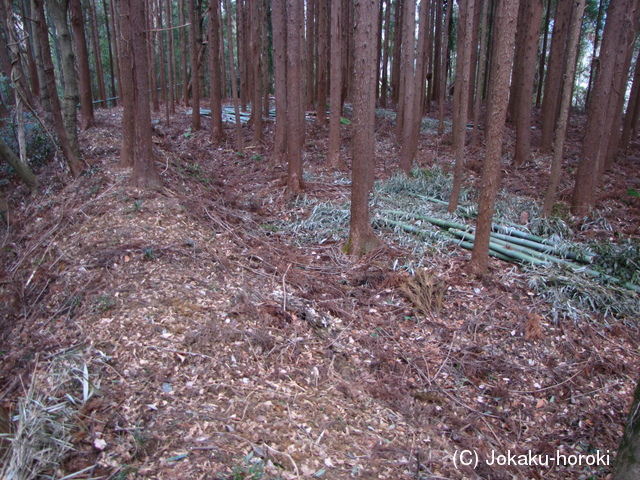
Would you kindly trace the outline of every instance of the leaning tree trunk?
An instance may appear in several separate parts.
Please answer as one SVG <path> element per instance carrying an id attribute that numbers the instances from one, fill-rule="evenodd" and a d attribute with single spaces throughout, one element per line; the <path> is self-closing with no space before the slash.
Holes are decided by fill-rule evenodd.
<path id="1" fill-rule="evenodd" d="M 38 184 L 37 179 L 27 163 L 23 162 L 10 148 L 0 136 L 0 157 L 4 159 L 8 164 L 12 166 L 18 175 L 33 192 L 35 192 Z"/>
<path id="2" fill-rule="evenodd" d="M 72 175 L 76 178 L 80 176 L 83 170 L 77 149 L 74 149 L 65 129 L 61 107 L 57 91 L 54 70 L 49 41 L 49 36 L 47 26 L 45 20 L 43 0 L 32 0 L 32 4 L 39 35 L 40 47 L 45 75 L 45 83 L 50 101 L 54 127 L 60 144 L 61 149 L 68 162 Z"/>

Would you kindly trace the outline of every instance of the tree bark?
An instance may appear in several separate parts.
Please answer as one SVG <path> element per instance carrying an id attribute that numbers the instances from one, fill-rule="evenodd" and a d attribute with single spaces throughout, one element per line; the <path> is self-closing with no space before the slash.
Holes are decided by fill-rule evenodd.
<path id="1" fill-rule="evenodd" d="M 209 9 L 209 67 L 210 89 L 211 129 L 211 141 L 217 144 L 222 140 L 223 136 L 222 111 L 221 71 L 220 63 L 219 24 L 219 13 L 220 5 L 219 0 L 210 0 Z"/>
<path id="2" fill-rule="evenodd" d="M 155 163 L 152 146 L 151 129 L 151 111 L 150 104 L 147 49 L 147 38 L 144 3 L 137 0 L 121 0 L 121 29 L 123 41 L 130 45 L 132 59 L 131 63 L 132 96 L 132 101 L 129 105 L 125 104 L 124 108 L 132 108 L 134 121 L 132 131 L 124 130 L 123 135 L 132 137 L 134 158 L 131 179 L 131 183 L 139 188 L 150 189 L 160 189 L 162 185 Z"/>
<path id="3" fill-rule="evenodd" d="M 545 12 L 545 17 L 543 31 L 543 40 L 541 52 L 539 56 L 536 95 L 536 107 L 540 109 L 542 98 L 542 94 L 545 75 L 545 66 L 547 53 L 547 49 L 552 1 L 553 0 L 547 0 Z"/>
<path id="4" fill-rule="evenodd" d="M 592 93 L 580 161 L 578 165 L 572 199 L 572 210 L 575 215 L 586 216 L 595 204 L 597 188 L 600 182 L 611 129 L 612 113 L 611 104 L 617 104 L 617 98 L 613 97 L 616 86 L 616 73 L 626 58 L 630 35 L 634 35 L 637 23 L 639 0 L 611 0 L 607 13 L 607 18 L 601 46 L 598 71 Z"/>
<path id="5" fill-rule="evenodd" d="M 369 215 L 369 179 L 374 167 L 374 150 L 375 92 L 376 28 L 377 22 L 378 0 L 361 0 L 356 3 L 356 56 L 355 61 L 354 124 L 354 136 L 352 142 L 353 161 L 352 166 L 352 176 L 350 230 L 349 238 L 345 249 L 348 254 L 360 257 L 380 245 L 380 241 L 371 227 Z"/>
<path id="6" fill-rule="evenodd" d="M 260 8 L 261 0 L 250 0 L 250 12 L 251 20 L 250 43 L 252 63 L 253 85 L 252 113 L 254 130 L 253 141 L 256 145 L 262 142 L 263 138 L 262 103 L 262 92 L 263 88 L 262 83 L 262 63 L 263 61 L 261 53 L 261 15 Z"/>
<path id="7" fill-rule="evenodd" d="M 452 7 L 452 2 L 447 2 L 447 7 L 445 16 L 444 29 L 441 44 L 441 52 L 440 50 L 441 60 L 440 64 L 441 66 L 440 77 L 438 80 L 440 93 L 438 102 L 439 104 L 439 118 L 438 135 L 441 136 L 444 132 L 444 112 L 447 89 L 446 83 L 447 77 L 448 42 L 449 36 L 449 29 Z"/>
<path id="8" fill-rule="evenodd" d="M 543 10 L 543 0 L 530 0 L 520 4 L 519 27 L 517 35 L 521 36 L 519 46 L 517 41 L 512 89 L 513 108 L 512 112 L 516 129 L 516 142 L 513 163 L 517 166 L 529 161 L 531 156 L 531 131 L 532 101 L 535 77 L 535 69 Z"/>
<path id="9" fill-rule="evenodd" d="M 80 91 L 81 115 L 81 129 L 85 130 L 95 125 L 93 109 L 93 101 L 91 87 L 91 76 L 89 64 L 89 57 L 84 26 L 84 19 L 80 0 L 70 0 L 69 7 L 70 15 L 77 55 L 78 65 L 78 76 Z"/>
<path id="10" fill-rule="evenodd" d="M 303 76 L 303 67 L 302 50 L 304 23 L 303 6 L 303 0 L 287 0 L 287 81 L 287 149 L 288 169 L 287 186 L 290 192 L 296 196 L 304 187 L 302 175 L 302 149 L 305 133 L 305 118 L 303 104 L 303 90 L 302 86 Z"/>
<path id="11" fill-rule="evenodd" d="M 276 122 L 275 127 L 274 150 L 273 156 L 276 164 L 282 164 L 286 161 L 287 143 L 287 123 L 286 125 L 287 97 L 287 24 L 285 16 L 285 0 L 272 0 L 272 13 L 273 35 L 274 57 L 275 70 L 274 74 L 275 92 Z"/>
<path id="12" fill-rule="evenodd" d="M 232 37 L 232 20 L 230 4 L 230 0 L 225 0 L 225 2 L 227 13 L 227 37 L 229 48 L 232 94 L 234 103 L 236 132 L 236 143 L 238 154 L 243 155 L 243 146 L 242 129 L 239 108 L 240 110 L 238 90 L 236 76 L 236 70 L 234 60 L 234 51 Z"/>
<path id="13" fill-rule="evenodd" d="M 480 33 L 479 37 L 480 45 L 480 49 L 478 65 L 478 72 L 475 90 L 475 95 L 473 111 L 473 126 L 471 142 L 471 148 L 474 149 L 477 145 L 477 139 L 479 127 L 479 120 L 480 106 L 483 92 L 482 87 L 484 82 L 485 70 L 485 63 L 487 40 L 486 29 L 487 31 L 487 23 L 489 0 L 484 0 L 482 7 Z"/>
<path id="14" fill-rule="evenodd" d="M 388 73 L 389 55 L 389 51 L 391 24 L 391 0 L 386 0 L 386 4 L 384 22 L 384 39 L 382 49 L 383 49 L 382 58 L 380 104 L 381 108 L 387 108 Z"/>
<path id="15" fill-rule="evenodd" d="M 554 203 L 555 203 L 556 193 L 560 178 L 565 139 L 572 94 L 572 85 L 575 77 L 577 53 L 581 27 L 585 6 L 585 0 L 574 0 L 574 7 L 569 32 L 567 47 L 568 50 L 567 55 L 566 70 L 564 76 L 566 80 L 563 87 L 562 98 L 558 123 L 555 135 L 554 152 L 551 168 L 550 179 L 541 214 L 542 217 L 547 217 L 551 214 Z"/>
<path id="16" fill-rule="evenodd" d="M 640 58 L 636 58 L 636 62 L 632 87 L 623 126 L 623 130 L 620 144 L 620 148 L 625 149 L 629 147 L 632 137 L 632 132 L 636 131 L 636 126 L 640 117 Z"/>
<path id="17" fill-rule="evenodd" d="M 550 151 L 553 141 L 553 136 L 559 111 L 563 81 L 562 75 L 565 69 L 566 57 L 566 43 L 572 6 L 572 0 L 558 0 L 556 8 L 552 38 L 542 104 L 541 117 L 542 122 L 541 139 L 541 149 L 546 152 Z"/>
<path id="18" fill-rule="evenodd" d="M 342 79 L 342 33 L 343 25 L 342 4 L 342 0 L 332 0 L 331 11 L 331 49 L 330 94 L 329 146 L 327 159 L 330 166 L 334 168 L 344 168 L 344 162 L 340 154 L 340 130 Z"/>
<path id="19" fill-rule="evenodd" d="M 448 213 L 452 213 L 457 210 L 464 172 L 465 150 L 468 114 L 468 99 L 470 68 L 472 25 L 474 14 L 474 0 L 465 0 L 464 9 L 461 13 L 456 70 L 456 77 L 454 97 L 453 146 L 455 160 L 454 175 L 451 195 L 448 206 Z"/>
<path id="20" fill-rule="evenodd" d="M 195 7 L 195 0 L 187 0 L 188 4 L 188 12 L 190 25 L 189 32 L 189 46 L 191 66 L 191 78 L 192 110 L 192 129 L 197 131 L 201 129 L 200 112 L 200 100 L 199 65 L 198 53 L 197 34 L 197 24 L 198 20 L 196 16 Z"/>
<path id="21" fill-rule="evenodd" d="M 500 161 L 502 150 L 504 125 L 506 118 L 508 103 L 509 80 L 511 75 L 513 61 L 516 25 L 519 0 L 500 0 L 496 14 L 496 31 L 491 66 L 491 76 L 492 80 L 489 90 L 488 106 L 487 145 L 483 173 L 474 246 L 470 266 L 471 271 L 478 276 L 486 273 L 488 266 L 489 241 L 496 197 L 500 181 Z"/>
<path id="22" fill-rule="evenodd" d="M 0 136 L 0 156 L 10 165 L 11 165 L 18 175 L 30 189 L 33 193 L 36 191 L 38 183 L 36 176 L 33 173 L 28 164 L 24 163 L 10 148 Z"/>
<path id="23" fill-rule="evenodd" d="M 43 0 L 32 0 L 34 8 L 35 18 L 39 34 L 40 46 L 44 70 L 46 77 L 46 86 L 51 105 L 54 128 L 62 151 L 68 162 L 72 175 L 76 178 L 82 174 L 83 170 L 77 150 L 73 148 L 72 144 L 68 137 L 64 124 L 60 102 L 58 97 L 53 64 L 49 42 L 49 36 L 47 26 L 45 20 Z"/>
<path id="24" fill-rule="evenodd" d="M 100 47 L 100 36 L 98 30 L 96 19 L 96 12 L 94 0 L 88 0 L 88 16 L 91 33 L 90 36 L 90 40 L 96 67 L 96 74 L 99 94 L 102 101 L 101 104 L 103 108 L 107 108 L 107 95 L 106 91 L 102 58 Z M 109 30 L 107 24 L 107 34 Z"/>
<path id="25" fill-rule="evenodd" d="M 404 111 L 411 108 L 414 99 L 415 51 L 415 26 L 416 22 L 415 15 L 416 0 L 404 0 L 403 5 L 403 18 L 401 55 L 400 64 L 399 94 L 396 119 L 396 136 L 398 143 L 403 144 L 404 123 L 407 117 Z M 406 157 L 401 154 L 400 167 L 408 176 L 410 169 L 410 165 L 407 165 Z"/>
<path id="26" fill-rule="evenodd" d="M 189 45 L 190 43 L 187 38 L 187 32 L 186 28 L 181 28 L 180 31 L 181 55 L 181 65 L 182 87 L 182 101 L 185 106 L 189 106 L 189 87 L 188 56 Z M 178 16 L 180 25 L 185 25 L 184 6 L 185 0 L 178 0 Z M 187 0 L 189 3 L 195 0 Z"/>
<path id="27" fill-rule="evenodd" d="M 77 134 L 78 129 L 77 120 L 77 105 L 79 101 L 79 94 L 78 81 L 75 69 L 75 55 L 74 55 L 70 32 L 67 21 L 67 15 L 69 7 L 69 0 L 47 0 L 51 14 L 56 27 L 57 37 L 60 47 L 60 57 L 64 89 L 63 89 L 62 112 L 65 129 L 70 143 L 76 157 L 80 158 Z"/>
<path id="28" fill-rule="evenodd" d="M 327 64 L 328 60 L 327 47 L 329 42 L 327 37 L 328 23 L 328 4 L 329 0 L 319 1 L 318 10 L 318 24 L 317 61 L 316 74 L 317 98 L 316 121 L 319 127 L 326 127 L 327 121 L 326 109 L 327 101 Z"/>

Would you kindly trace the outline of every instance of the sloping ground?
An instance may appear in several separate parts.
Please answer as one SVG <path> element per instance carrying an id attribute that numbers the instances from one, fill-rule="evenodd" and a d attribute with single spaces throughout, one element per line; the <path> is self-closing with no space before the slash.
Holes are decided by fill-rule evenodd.
<path id="1" fill-rule="evenodd" d="M 82 139 L 92 172 L 68 185 L 53 176 L 41 197 L 32 200 L 13 193 L 11 228 L 4 227 L 1 294 L 2 315 L 0 400 L 15 413 L 17 399 L 24 395 L 29 376 L 44 371 L 52 360 L 74 353 L 83 357 L 94 393 L 78 404 L 72 432 L 74 447 L 57 470 L 58 478 L 86 469 L 78 478 L 228 479 L 233 478 L 446 478 L 450 479 L 605 478 L 622 431 L 638 367 L 636 318 L 553 322 L 549 307 L 526 287 L 526 279 L 514 266 L 492 261 L 491 274 L 481 281 L 466 277 L 463 268 L 469 254 L 451 247 L 450 255 L 429 259 L 430 268 L 412 278 L 391 266 L 411 260 L 408 249 L 390 245 L 355 263 L 341 253 L 341 244 L 330 239 L 320 244 L 301 244 L 275 226 L 310 214 L 310 203 L 286 197 L 279 176 L 284 169 L 268 165 L 268 146 L 255 148 L 244 157 L 208 145 L 207 132 L 187 133 L 188 119 L 176 120 L 171 129 L 155 126 L 158 161 L 166 188 L 162 194 L 141 192 L 126 185 L 127 172 L 117 168 L 118 116 L 100 111 L 100 126 Z M 348 198 L 348 184 L 322 168 L 323 138 L 312 135 L 305 150 L 309 197 L 338 201 Z M 581 465 L 517 466 L 524 458 L 489 465 L 493 456 L 530 453 L 534 455 L 583 455 Z M 387 155 L 378 175 L 393 169 L 392 140 L 381 134 L 379 151 Z M 76 382 L 66 393 L 80 399 L 86 383 Z M 420 309 L 406 300 L 410 289 Z M 462 465 L 477 454 L 479 463 Z"/>

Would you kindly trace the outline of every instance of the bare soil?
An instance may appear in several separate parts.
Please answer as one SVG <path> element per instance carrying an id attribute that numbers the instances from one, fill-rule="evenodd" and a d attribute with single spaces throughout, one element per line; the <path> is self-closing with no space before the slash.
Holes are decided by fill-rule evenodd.
<path id="1" fill-rule="evenodd" d="M 2 242 L 0 290 L 0 403 L 13 413 L 31 374 L 51 359 L 70 351 L 82 352 L 99 392 L 81 408 L 74 432 L 74 450 L 59 467 L 57 478 L 94 466 L 76 478 L 233 479 L 243 478 L 480 479 L 570 479 L 607 478 L 622 431 L 639 369 L 637 318 L 602 318 L 554 322 L 548 305 L 527 288 L 526 276 L 509 264 L 492 259 L 489 274 L 479 280 L 465 274 L 468 252 L 451 248 L 451 255 L 433 259 L 426 277 L 438 280 L 425 295 L 443 298 L 428 311 L 418 310 L 405 293 L 409 274 L 392 270 L 393 261 L 409 255 L 401 246 L 390 244 L 359 260 L 346 257 L 337 241 L 303 246 L 271 225 L 309 214 L 309 207 L 288 195 L 282 179 L 287 169 L 270 161 L 274 124 L 267 122 L 265 144 L 250 147 L 242 158 L 234 152 L 233 126 L 227 125 L 225 145 L 211 145 L 207 129 L 191 133 L 189 115 L 182 109 L 166 127 L 160 118 L 154 125 L 154 146 L 165 189 L 161 192 L 143 192 L 128 186 L 129 171 L 119 169 L 120 110 L 98 110 L 98 126 L 81 134 L 82 152 L 91 169 L 75 182 L 61 172 L 60 163 L 52 162 L 40 171 L 41 193 L 33 199 L 13 178 L 5 188 L 9 208 L 0 231 Z M 640 190 L 638 149 L 636 144 L 607 176 L 598 210 L 620 234 L 639 235 L 640 199 L 627 195 L 628 189 Z M 309 175 L 304 196 L 338 203 L 348 200 L 349 186 L 331 181 L 336 173 L 325 167 L 326 133 L 309 124 L 303 166 Z M 542 199 L 551 156 L 536 152 L 532 161 L 519 169 L 504 168 L 503 185 L 508 192 Z M 377 179 L 394 173 L 399 157 L 389 120 L 377 120 Z M 451 151 L 445 139 L 423 134 L 417 163 L 451 168 Z M 559 199 L 568 200 L 579 153 L 581 118 L 575 117 Z M 521 457 L 491 465 L 492 456 L 529 454 L 582 460 L 582 465 L 532 465 Z M 482 148 L 470 153 L 468 184 L 477 184 L 482 168 Z M 612 232 L 591 225 L 580 233 L 586 238 L 611 238 Z M 345 124 L 343 152 L 348 164 L 350 127 Z M 245 145 L 250 145 L 251 129 L 245 126 Z M 512 151 L 512 132 L 504 154 Z M 571 219 L 580 232 L 581 219 Z"/>

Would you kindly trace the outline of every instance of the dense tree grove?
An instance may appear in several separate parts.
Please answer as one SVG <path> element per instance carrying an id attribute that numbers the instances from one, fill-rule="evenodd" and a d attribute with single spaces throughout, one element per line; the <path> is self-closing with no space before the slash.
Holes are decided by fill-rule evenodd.
<path id="1" fill-rule="evenodd" d="M 73 178 L 81 175 L 86 168 L 78 144 L 78 131 L 95 127 L 94 108 L 122 107 L 121 166 L 131 167 L 131 183 L 141 188 L 162 189 L 152 147 L 151 114 L 164 106 L 164 121 L 169 124 L 177 106 L 190 107 L 192 131 L 209 128 L 212 145 L 221 143 L 227 135 L 235 135 L 237 153 L 243 154 L 243 129 L 251 130 L 253 145 L 265 142 L 265 126 L 274 107 L 276 112 L 272 156 L 275 165 L 287 164 L 285 183 L 290 194 L 296 195 L 305 190 L 303 149 L 310 116 L 326 138 L 326 168 L 344 169 L 350 160 L 352 176 L 351 236 L 346 250 L 358 257 L 381 245 L 370 226 L 368 200 L 375 174 L 375 106 L 395 112 L 395 132 L 398 148 L 398 169 L 410 176 L 420 145 L 421 123 L 426 113 L 439 115 L 439 133 L 452 146 L 454 182 L 448 211 L 455 212 L 466 171 L 465 158 L 469 147 L 485 151 L 476 245 L 472 262 L 474 273 L 486 273 L 488 241 L 503 161 L 503 136 L 506 127 L 515 132 L 514 154 L 509 169 L 531 162 L 533 152 L 553 153 L 553 161 L 539 173 L 549 178 L 543 214 L 549 215 L 553 209 L 571 110 L 585 114 L 584 137 L 571 197 L 572 213 L 588 217 L 597 203 L 603 176 L 637 138 L 640 118 L 640 60 L 637 43 L 640 26 L 640 0 L 264 0 L 0 0 L 0 24 L 0 115 L 23 130 L 22 114 L 31 113 L 47 126 Z M 0 154 L 35 192 L 38 185 L 22 146 L 15 153 L 2 141 Z M 340 145 L 341 122 L 351 114 L 353 132 L 349 155 Z M 235 105 L 235 127 L 223 127 L 223 105 Z M 200 120 L 205 105 L 212 121 Z M 450 111 L 452 129 L 444 128 Z M 626 438 L 627 445 L 638 443 Z"/>

